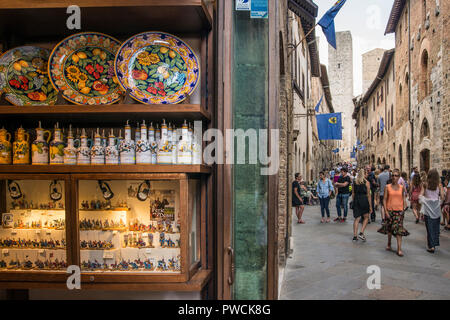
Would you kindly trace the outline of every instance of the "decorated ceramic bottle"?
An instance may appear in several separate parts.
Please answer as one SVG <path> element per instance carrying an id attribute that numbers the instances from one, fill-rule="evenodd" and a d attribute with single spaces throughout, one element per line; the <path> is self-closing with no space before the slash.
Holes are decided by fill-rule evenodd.
<path id="1" fill-rule="evenodd" d="M 177 164 L 177 145 L 178 139 L 177 129 L 175 125 L 173 127 L 171 140 L 172 152 L 172 164 Z"/>
<path id="2" fill-rule="evenodd" d="M 156 143 L 155 136 L 155 129 L 151 123 L 149 128 L 148 131 L 148 141 L 151 153 L 151 164 L 156 164 L 157 162 L 157 154 L 158 144 Z"/>
<path id="3" fill-rule="evenodd" d="M 90 165 L 91 158 L 90 156 L 91 152 L 92 140 L 87 138 L 87 136 L 85 130 L 86 129 L 82 129 L 82 131 L 80 139 L 80 146 L 78 150 L 77 157 L 77 164 L 80 165 Z"/>
<path id="4" fill-rule="evenodd" d="M 12 156 L 11 149 L 11 134 L 7 132 L 7 130 L 3 128 L 1 129 L 0 130 L 0 164 L 11 164 L 11 154 Z"/>
<path id="5" fill-rule="evenodd" d="M 67 140 L 67 145 L 65 149 L 64 150 L 64 164 L 67 165 L 76 165 L 77 163 L 77 151 L 78 153 L 77 147 L 76 149 L 71 125 L 70 124 Z"/>
<path id="6" fill-rule="evenodd" d="M 33 141 L 31 146 L 32 156 L 31 154 L 32 160 L 32 165 L 47 165 L 49 162 L 49 143 L 51 136 L 51 131 L 45 130 L 41 127 L 41 122 L 39 122 L 39 126 L 36 130 L 36 140 Z M 45 139 L 46 132 L 48 135 L 47 139 Z"/>
<path id="7" fill-rule="evenodd" d="M 177 151 L 177 163 L 180 164 L 192 164 L 192 151 L 190 145 L 188 126 L 185 120 L 182 127 L 182 139 L 178 142 Z"/>
<path id="8" fill-rule="evenodd" d="M 159 144 L 161 137 L 161 131 L 159 127 L 159 123 L 157 123 L 156 127 L 155 136 L 155 140 L 158 145 L 159 145 Z"/>
<path id="9" fill-rule="evenodd" d="M 136 163 L 139 164 L 151 164 L 151 152 L 149 143 L 147 139 L 148 135 L 147 127 L 145 123 L 145 121 L 144 120 L 141 126 L 140 136 L 140 140 L 137 140 L 135 150 L 136 148 Z"/>
<path id="10" fill-rule="evenodd" d="M 59 123 L 57 123 L 54 130 L 54 135 L 53 139 L 50 143 L 50 164 L 64 164 L 64 149 L 65 145 L 62 139 L 62 135 L 61 130 L 59 127 Z"/>
<path id="11" fill-rule="evenodd" d="M 119 139 L 115 137 L 113 133 L 113 129 L 111 129 L 110 134 L 108 140 L 108 145 L 105 149 L 105 160 L 106 164 L 115 165 L 119 164 L 119 154 L 117 144 L 118 140 Z"/>
<path id="12" fill-rule="evenodd" d="M 135 137 L 134 141 L 135 143 L 139 140 L 141 139 L 141 134 L 140 125 L 138 121 L 136 128 L 135 129 Z"/>
<path id="13" fill-rule="evenodd" d="M 157 162 L 159 164 L 172 164 L 172 156 L 171 147 L 168 135 L 168 128 L 164 118 L 161 127 L 161 138 L 158 145 Z"/>
<path id="14" fill-rule="evenodd" d="M 122 142 L 125 139 L 122 137 L 121 128 L 119 131 L 119 136 L 116 138 L 117 142 L 118 159 L 118 163 L 120 164 L 121 163 L 120 160 L 120 146 Z"/>
<path id="15" fill-rule="evenodd" d="M 202 164 L 202 130 L 201 125 L 197 130 L 200 130 L 198 137 L 196 134 L 196 130 L 195 129 L 192 136 L 192 158 L 193 156 L 192 164 Z"/>
<path id="16" fill-rule="evenodd" d="M 131 128 L 127 120 L 127 123 L 125 127 L 125 135 L 124 139 L 121 143 L 119 149 L 120 159 L 120 163 L 123 164 L 135 164 L 135 144 L 131 137 Z"/>
<path id="17" fill-rule="evenodd" d="M 16 140 L 13 144 L 13 164 L 30 164 L 29 143 L 29 135 L 21 126 L 16 132 L 15 137 L 16 135 Z"/>
<path id="18" fill-rule="evenodd" d="M 102 137 L 99 132 L 99 128 L 97 128 L 97 131 L 94 138 L 94 145 L 91 149 L 91 164 L 94 165 L 104 165 L 105 163 L 105 149 L 102 144 Z"/>

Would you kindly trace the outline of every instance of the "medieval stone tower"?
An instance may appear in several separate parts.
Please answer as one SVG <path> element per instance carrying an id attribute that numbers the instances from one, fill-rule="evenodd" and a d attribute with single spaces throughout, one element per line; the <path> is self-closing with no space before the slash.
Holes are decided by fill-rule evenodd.
<path id="1" fill-rule="evenodd" d="M 383 55 L 386 50 L 380 48 L 376 48 L 363 54 L 362 57 L 362 75 L 363 83 L 362 94 L 364 95 L 371 85 L 375 79 L 377 75 Z"/>
<path id="2" fill-rule="evenodd" d="M 343 136 L 339 154 L 344 161 L 350 161 L 350 153 L 356 143 L 356 134 L 354 122 L 352 116 L 354 105 L 352 100 L 353 98 L 353 55 L 352 36 L 350 31 L 345 31 L 341 32 L 336 32 L 337 51 L 329 45 L 328 48 L 328 69 L 330 84 L 330 88 L 333 101 L 333 105 L 336 112 L 342 112 Z"/>

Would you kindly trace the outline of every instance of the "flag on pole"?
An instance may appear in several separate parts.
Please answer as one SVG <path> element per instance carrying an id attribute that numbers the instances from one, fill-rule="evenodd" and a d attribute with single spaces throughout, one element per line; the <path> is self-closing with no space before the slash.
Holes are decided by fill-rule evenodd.
<path id="1" fill-rule="evenodd" d="M 319 112 L 319 108 L 322 102 L 323 96 L 323 94 L 315 108 L 316 113 Z"/>
<path id="2" fill-rule="evenodd" d="M 334 153 L 338 153 L 339 152 L 339 148 L 335 148 L 337 149 L 333 149 L 332 152 Z"/>
<path id="3" fill-rule="evenodd" d="M 329 44 L 336 49 L 336 40 L 334 20 L 335 17 L 343 5 L 345 4 L 346 0 L 338 0 L 333 6 L 332 8 L 327 11 L 323 17 L 319 20 L 318 25 L 320 25 L 324 34 L 326 37 Z"/>
<path id="4" fill-rule="evenodd" d="M 384 122 L 382 117 L 380 117 L 380 131 L 383 132 L 384 128 L 385 127 Z"/>
<path id="5" fill-rule="evenodd" d="M 342 118 L 341 113 L 330 113 L 328 114 L 324 114 L 316 115 L 317 124 L 319 137 L 319 140 L 342 140 Z"/>

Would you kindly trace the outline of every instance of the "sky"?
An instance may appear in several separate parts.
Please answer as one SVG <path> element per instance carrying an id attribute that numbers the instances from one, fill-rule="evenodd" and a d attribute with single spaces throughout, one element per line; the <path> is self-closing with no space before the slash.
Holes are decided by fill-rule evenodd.
<path id="1" fill-rule="evenodd" d="M 394 0 L 347 0 L 339 12 L 335 19 L 335 26 L 336 32 L 341 31 L 351 31 L 353 42 L 353 58 L 354 96 L 362 94 L 362 54 L 376 48 L 390 49 L 395 47 L 394 34 L 384 35 L 385 29 Z M 319 48 L 320 60 L 322 64 L 328 65 L 328 44 L 320 26 L 316 27 L 316 36 L 320 37 Z M 332 7 L 336 0 L 314 0 L 319 8 L 317 21 Z"/>

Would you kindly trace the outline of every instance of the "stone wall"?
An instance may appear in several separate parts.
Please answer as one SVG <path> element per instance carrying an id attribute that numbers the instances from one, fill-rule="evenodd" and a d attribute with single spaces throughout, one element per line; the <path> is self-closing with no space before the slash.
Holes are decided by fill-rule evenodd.
<path id="1" fill-rule="evenodd" d="M 363 93 L 367 91 L 375 78 L 378 72 L 379 66 L 385 50 L 380 48 L 376 48 L 363 54 L 362 57 L 362 72 L 363 86 L 362 91 Z"/>

